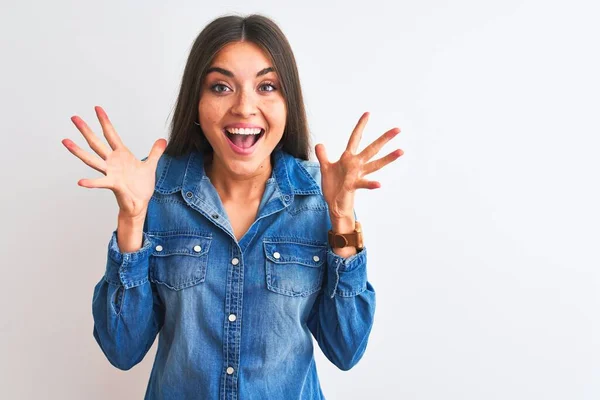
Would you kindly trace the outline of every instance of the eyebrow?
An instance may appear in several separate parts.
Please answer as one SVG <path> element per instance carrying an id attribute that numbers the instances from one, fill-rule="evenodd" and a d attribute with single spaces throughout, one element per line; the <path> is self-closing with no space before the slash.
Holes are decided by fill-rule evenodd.
<path id="1" fill-rule="evenodd" d="M 212 67 L 207 70 L 206 75 L 207 75 L 212 72 L 218 72 L 229 77 L 233 78 L 234 74 L 230 71 L 219 67 Z M 272 67 L 268 67 L 259 71 L 256 75 L 256 77 L 259 77 L 266 74 L 270 72 L 275 72 L 275 69 Z"/>

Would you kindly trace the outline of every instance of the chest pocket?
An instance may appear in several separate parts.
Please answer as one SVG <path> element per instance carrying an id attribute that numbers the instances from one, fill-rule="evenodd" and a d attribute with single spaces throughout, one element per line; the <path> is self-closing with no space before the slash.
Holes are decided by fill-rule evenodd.
<path id="1" fill-rule="evenodd" d="M 165 285 L 171 289 L 175 290 L 179 290 L 204 282 L 206 275 L 209 248 L 211 243 L 211 238 L 199 235 L 185 234 L 166 234 L 164 235 L 151 235 L 154 244 L 154 248 L 150 258 L 150 264 L 149 279 L 153 282 Z"/>
<path id="2" fill-rule="evenodd" d="M 326 245 L 309 244 L 292 239 L 285 238 L 286 242 L 280 239 L 264 240 L 264 248 L 266 260 L 265 270 L 267 287 L 270 291 L 289 296 L 307 296 L 321 289 L 323 282 L 327 249 Z"/>

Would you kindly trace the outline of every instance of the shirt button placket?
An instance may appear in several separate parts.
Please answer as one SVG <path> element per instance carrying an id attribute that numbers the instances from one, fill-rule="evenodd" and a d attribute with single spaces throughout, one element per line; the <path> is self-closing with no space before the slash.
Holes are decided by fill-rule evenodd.
<path id="1" fill-rule="evenodd" d="M 237 395 L 237 383 L 234 375 L 236 366 L 239 365 L 239 348 L 238 344 L 240 340 L 241 328 L 240 324 L 235 322 L 238 320 L 238 315 L 242 307 L 243 280 L 244 270 L 242 267 L 242 260 L 240 256 L 230 258 L 230 268 L 232 268 L 232 272 L 228 274 L 227 289 L 226 295 L 227 297 L 227 304 L 229 304 L 226 324 L 225 331 L 226 354 L 224 354 L 225 358 L 229 362 L 224 366 L 226 367 L 225 382 L 226 397 Z"/>

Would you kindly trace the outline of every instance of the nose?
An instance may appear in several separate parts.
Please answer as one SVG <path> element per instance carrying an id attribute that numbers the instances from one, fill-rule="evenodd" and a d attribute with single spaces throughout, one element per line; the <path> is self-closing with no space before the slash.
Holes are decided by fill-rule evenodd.
<path id="1" fill-rule="evenodd" d="M 256 97 L 252 91 L 240 90 L 235 98 L 235 102 L 231 108 L 231 112 L 236 115 L 244 117 L 248 117 L 256 114 L 257 104 Z"/>

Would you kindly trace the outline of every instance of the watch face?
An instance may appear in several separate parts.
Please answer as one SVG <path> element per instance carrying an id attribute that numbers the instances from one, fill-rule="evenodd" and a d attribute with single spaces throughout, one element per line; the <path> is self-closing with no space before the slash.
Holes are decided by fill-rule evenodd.
<path id="1" fill-rule="evenodd" d="M 348 243 L 347 239 L 344 236 L 335 234 L 337 235 L 334 235 L 333 240 L 336 248 L 339 248 L 346 247 Z"/>

